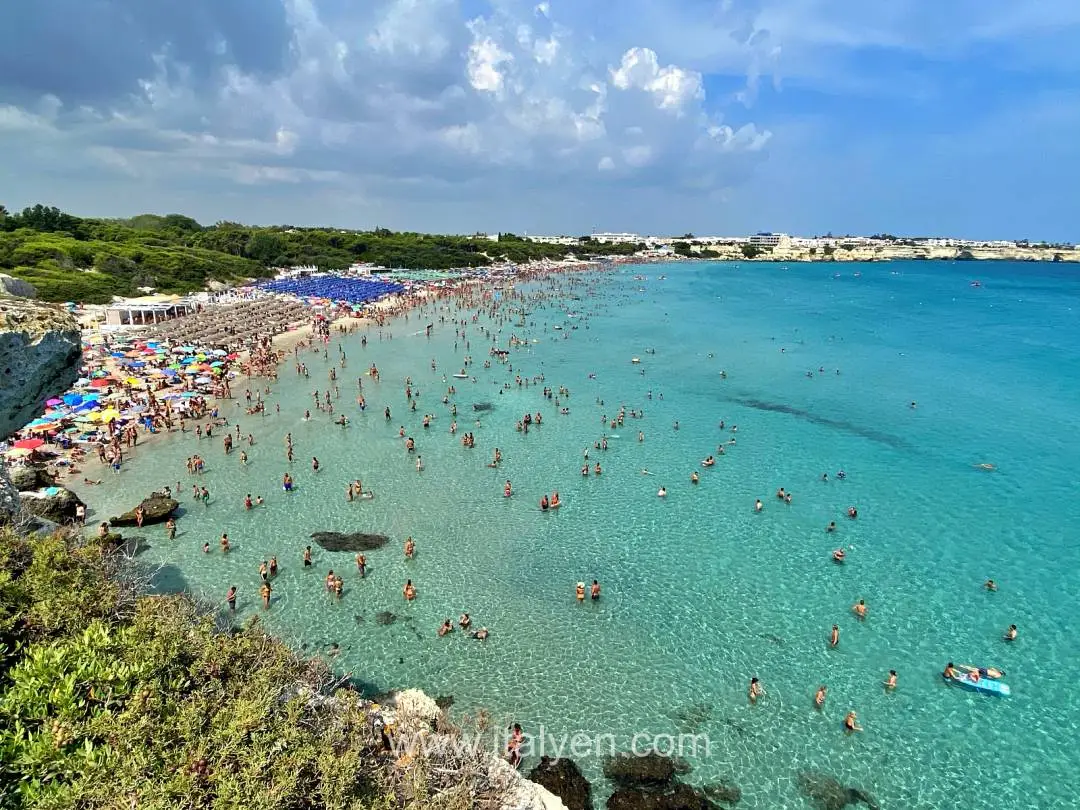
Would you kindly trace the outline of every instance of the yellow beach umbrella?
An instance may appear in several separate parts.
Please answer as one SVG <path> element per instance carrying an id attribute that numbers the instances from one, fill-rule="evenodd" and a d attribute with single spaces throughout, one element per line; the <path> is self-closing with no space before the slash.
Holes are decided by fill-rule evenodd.
<path id="1" fill-rule="evenodd" d="M 121 414 L 114 408 L 108 408 L 100 413 L 101 420 L 105 422 L 109 422 L 118 418 Z"/>

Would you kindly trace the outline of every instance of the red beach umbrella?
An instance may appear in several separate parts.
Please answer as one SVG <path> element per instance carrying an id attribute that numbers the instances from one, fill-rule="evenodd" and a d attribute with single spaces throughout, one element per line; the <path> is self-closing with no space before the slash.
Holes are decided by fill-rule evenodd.
<path id="1" fill-rule="evenodd" d="M 42 440 L 37 438 L 32 438 L 30 439 L 25 439 L 17 441 L 13 444 L 13 447 L 21 449 L 34 450 L 44 445 L 46 443 Z"/>

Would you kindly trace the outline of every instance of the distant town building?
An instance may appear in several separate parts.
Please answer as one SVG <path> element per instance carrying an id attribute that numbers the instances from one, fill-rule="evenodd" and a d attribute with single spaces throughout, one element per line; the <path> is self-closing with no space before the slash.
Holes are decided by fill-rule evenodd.
<path id="1" fill-rule="evenodd" d="M 766 232 L 760 232 L 749 237 L 749 244 L 756 247 L 781 248 L 787 248 L 790 244 L 790 238 L 787 234 Z"/>
<path id="2" fill-rule="evenodd" d="M 595 233 L 591 235 L 593 240 L 602 243 L 636 243 L 643 240 L 638 234 L 632 233 Z"/>

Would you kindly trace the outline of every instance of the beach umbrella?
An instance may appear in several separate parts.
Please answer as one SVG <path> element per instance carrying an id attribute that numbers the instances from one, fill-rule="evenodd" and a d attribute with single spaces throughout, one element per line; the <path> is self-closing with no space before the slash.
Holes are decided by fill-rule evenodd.
<path id="1" fill-rule="evenodd" d="M 81 377 L 75 382 L 75 386 L 79 387 L 88 385 L 90 382 L 90 378 Z"/>
<path id="2" fill-rule="evenodd" d="M 46 405 L 50 406 L 54 406 L 64 404 L 62 399 L 53 398 L 46 401 Z"/>
<path id="3" fill-rule="evenodd" d="M 211 378 L 204 376 L 200 376 L 195 379 L 196 383 L 204 384 L 212 382 Z"/>
<path id="4" fill-rule="evenodd" d="M 34 450 L 44 445 L 45 443 L 42 439 L 34 438 L 29 439 L 25 439 L 17 441 L 13 444 L 13 447 L 21 449 Z"/>
<path id="5" fill-rule="evenodd" d="M 219 368 L 225 365 L 224 364 L 224 363 L 220 361 L 215 361 L 209 364 L 213 368 Z"/>
<path id="6" fill-rule="evenodd" d="M 83 401 L 83 396 L 75 393 L 70 393 L 65 395 L 62 399 L 64 403 L 70 406 L 75 406 L 79 404 Z"/>
<path id="7" fill-rule="evenodd" d="M 186 354 L 188 350 L 186 347 L 173 347 L 170 351 L 175 354 Z"/>
<path id="8" fill-rule="evenodd" d="M 120 417 L 120 413 L 114 408 L 110 407 L 101 412 L 100 415 L 101 420 L 105 422 L 110 422 Z"/>
<path id="9" fill-rule="evenodd" d="M 109 356 L 116 358 L 123 358 L 126 354 L 122 352 L 112 352 Z"/>
<path id="10" fill-rule="evenodd" d="M 93 380 L 90 384 L 92 388 L 104 388 L 109 387 L 112 383 L 112 381 L 107 379 L 99 379 L 101 378 Z"/>
<path id="11" fill-rule="evenodd" d="M 12 458 L 30 456 L 33 451 L 29 449 L 16 447 L 6 451 L 5 455 Z"/>
<path id="12" fill-rule="evenodd" d="M 29 423 L 26 427 L 31 427 L 31 428 L 52 423 L 52 420 L 47 419 L 43 418 L 37 418 Z"/>
<path id="13" fill-rule="evenodd" d="M 36 433 L 47 432 L 51 430 L 56 427 L 56 422 L 50 422 L 42 424 L 30 428 L 29 427 L 30 431 Z"/>
<path id="14" fill-rule="evenodd" d="M 176 369 L 171 366 L 162 370 L 161 369 L 161 373 L 167 376 L 176 376 L 178 373 L 177 369 Z"/>
<path id="15" fill-rule="evenodd" d="M 100 394 L 96 392 L 91 392 L 83 396 L 82 399 L 83 403 L 94 403 L 100 398 Z"/>
<path id="16" fill-rule="evenodd" d="M 214 349 L 211 353 L 216 356 L 221 357 L 227 356 L 227 352 L 222 349 Z"/>

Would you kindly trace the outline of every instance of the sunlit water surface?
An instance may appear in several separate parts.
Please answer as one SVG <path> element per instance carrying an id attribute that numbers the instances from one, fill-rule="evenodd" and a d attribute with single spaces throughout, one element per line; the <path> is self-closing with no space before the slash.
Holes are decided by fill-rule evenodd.
<path id="1" fill-rule="evenodd" d="M 455 351 L 455 326 L 415 312 L 361 346 L 359 334 L 331 342 L 328 361 L 308 351 L 309 380 L 285 364 L 264 418 L 227 415 L 258 438 L 244 467 L 219 442 L 172 437 L 137 455 L 119 476 L 83 493 L 101 518 L 127 508 L 146 491 L 180 480 L 184 489 L 179 535 L 169 543 L 163 527 L 147 527 L 145 561 L 164 564 L 160 587 L 183 587 L 220 603 L 229 584 L 240 586 L 240 617 L 260 613 L 258 563 L 275 553 L 281 564 L 267 625 L 311 653 L 341 645 L 337 665 L 374 690 L 406 685 L 453 697 L 457 717 L 485 708 L 501 720 L 518 719 L 530 732 L 612 734 L 625 747 L 634 733 L 707 735 L 710 751 L 687 752 L 695 784 L 732 778 L 743 790 L 745 808 L 807 808 L 794 780 L 801 770 L 819 770 L 872 793 L 884 808 L 1074 807 L 1080 768 L 1076 585 L 1079 581 L 1076 414 L 1080 412 L 1080 284 L 1074 268 L 1048 264 L 900 262 L 862 265 L 680 264 L 565 277 L 529 290 L 562 288 L 561 298 L 527 304 L 526 327 L 479 318 Z M 385 532 L 392 543 L 370 554 L 367 579 L 357 577 L 351 554 L 316 551 L 313 569 L 301 568 L 301 551 L 315 530 Z M 947 687 L 938 676 L 946 660 L 1002 667 L 1014 696 L 997 700 Z M 335 407 L 353 420 L 347 429 L 301 417 L 337 359 L 339 341 L 348 355 Z M 441 397 L 468 352 L 477 382 L 456 379 L 459 431 L 474 431 L 477 448 L 463 449 Z M 517 372 L 570 388 L 569 415 L 561 415 L 536 386 L 499 391 Z M 489 369 L 481 325 L 533 341 Z M 440 622 L 466 610 L 492 633 L 487 642 L 435 635 Z M 193 502 L 183 460 L 195 451 L 207 458 L 208 508 Z M 607 433 L 610 449 L 589 453 L 604 475 L 581 477 L 581 452 Z M 598 578 L 604 588 L 600 603 L 576 604 L 573 584 Z M 622 403 L 646 413 L 612 432 L 600 423 Z M 346 503 L 345 484 L 358 477 L 378 494 L 373 501 Z M 345 596 L 336 602 L 322 588 L 330 568 L 345 574 Z M 415 437 L 427 469 L 418 474 L 397 429 Z M 358 378 L 375 361 L 383 381 L 363 376 L 367 412 L 355 406 Z M 536 501 L 555 488 L 565 501 L 559 513 L 540 513 Z M 545 422 L 525 435 L 514 430 L 521 414 L 540 410 Z M 848 709 L 856 710 L 865 732 L 845 737 L 840 724 Z M 756 707 L 745 696 L 754 674 L 769 693 Z M 405 375 L 422 392 L 415 413 L 406 408 Z M 699 462 L 734 436 L 737 440 L 710 470 Z M 599 758 L 579 760 L 588 778 L 601 781 Z M 286 465 L 282 438 L 292 431 L 297 461 Z M 825 711 L 812 708 L 817 685 L 830 687 Z M 1020 627 L 1019 641 L 1007 646 L 1000 635 L 1011 622 Z M 265 507 L 245 512 L 245 493 L 266 497 Z M 286 497 L 279 482 L 291 468 L 298 490 Z M 406 605 L 400 591 L 409 577 L 420 597 Z M 860 624 L 849 609 L 861 597 L 870 617 Z M 881 687 L 890 668 L 900 673 L 895 694 Z M 402 557 L 407 534 L 419 544 L 416 560 Z M 838 544 L 849 548 L 845 566 L 829 560 Z M 216 550 L 223 530 L 234 543 L 229 556 Z M 499 470 L 486 467 L 497 445 L 505 457 Z M 841 627 L 837 650 L 826 643 L 831 624 Z M 494 404 L 476 425 L 472 404 Z M 795 494 L 791 506 L 775 499 L 779 486 Z M 391 626 L 375 622 L 380 610 L 398 614 Z M 997 594 L 981 590 L 987 576 L 1000 582 Z M 420 426 L 424 412 L 437 414 L 430 430 Z"/>

